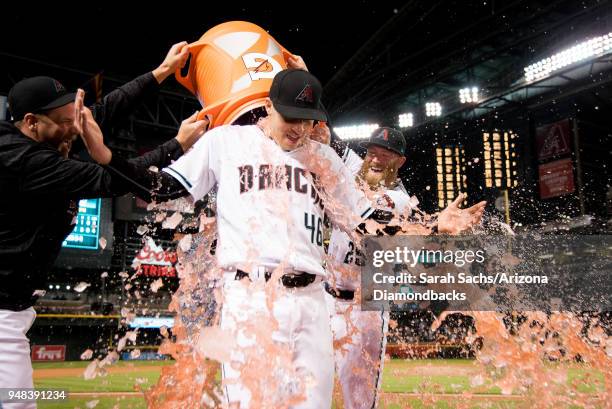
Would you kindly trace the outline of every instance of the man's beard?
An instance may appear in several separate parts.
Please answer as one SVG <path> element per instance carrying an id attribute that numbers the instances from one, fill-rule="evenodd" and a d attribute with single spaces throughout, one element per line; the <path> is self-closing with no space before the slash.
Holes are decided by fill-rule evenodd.
<path id="1" fill-rule="evenodd" d="M 386 188 L 392 188 L 397 182 L 397 170 L 393 166 L 389 167 L 385 167 L 382 172 L 374 173 L 370 171 L 370 165 L 364 162 L 360 174 L 361 178 L 369 185 L 371 189 Z"/>

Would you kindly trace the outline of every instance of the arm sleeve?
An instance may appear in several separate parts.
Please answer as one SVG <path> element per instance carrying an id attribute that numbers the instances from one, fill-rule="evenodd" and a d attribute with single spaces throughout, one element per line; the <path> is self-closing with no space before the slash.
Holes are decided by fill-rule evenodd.
<path id="1" fill-rule="evenodd" d="M 143 102 L 145 98 L 154 94 L 160 88 L 152 73 L 150 72 L 140 76 L 116 89 L 104 97 L 102 102 L 94 105 L 90 107 L 96 121 L 100 126 L 104 134 L 107 134 L 112 126 L 126 119 L 135 109 L 139 105 Z"/>
<path id="2" fill-rule="evenodd" d="M 206 195 L 217 182 L 217 176 L 220 171 L 220 159 L 224 142 L 221 138 L 226 134 L 226 127 L 219 127 L 208 132 L 185 154 L 169 166 L 158 172 L 153 172 L 137 163 L 126 161 L 115 154 L 107 167 L 113 178 L 124 192 L 131 192 L 147 201 L 165 201 L 185 196 L 189 194 L 197 201 Z M 113 193 L 118 191 L 114 188 Z"/>
<path id="3" fill-rule="evenodd" d="M 226 131 L 225 127 L 220 127 L 207 132 L 203 137 L 199 139 L 189 151 L 171 165 L 163 169 L 162 172 L 168 174 L 178 181 L 193 198 L 196 201 L 204 197 L 212 188 L 217 182 L 220 169 L 220 157 L 223 139 Z"/>
<path id="4" fill-rule="evenodd" d="M 153 172 L 146 168 L 140 167 L 115 155 L 114 155 L 107 168 L 117 182 L 121 189 L 123 189 L 122 193 L 131 192 L 148 202 L 154 201 L 161 202 L 186 196 L 190 193 L 175 178 L 164 172 Z"/>
<path id="5" fill-rule="evenodd" d="M 35 198 L 42 198 L 52 195 L 60 195 L 75 198 L 84 198 L 107 197 L 123 194 L 127 192 L 132 192 L 146 201 L 156 200 L 163 201 L 178 198 L 188 194 L 184 187 L 173 178 L 160 172 L 152 172 L 129 162 L 115 154 L 108 166 L 101 166 L 95 163 L 63 158 L 55 148 L 41 146 L 26 153 L 22 162 L 20 184 L 20 190 L 25 194 Z"/>
<path id="6" fill-rule="evenodd" d="M 123 191 L 123 186 L 121 180 L 113 178 L 112 174 L 104 167 L 97 164 L 62 157 L 58 151 L 50 147 L 41 146 L 26 153 L 22 162 L 20 188 L 23 193 L 33 196 L 44 196 L 58 194 L 70 197 L 86 198 L 90 197 L 111 196 L 116 191 Z"/>
<path id="7" fill-rule="evenodd" d="M 109 197 L 131 192 L 147 201 L 156 200 L 163 201 L 177 198 L 188 194 L 184 187 L 173 178 L 160 172 L 152 172 L 145 168 L 129 162 L 115 154 L 108 166 L 101 166 L 95 163 L 65 158 L 55 149 L 41 144 L 24 153 L 21 163 L 19 187 L 22 193 L 34 198 L 57 195 L 79 199 L 101 197 Z"/>
<path id="8" fill-rule="evenodd" d="M 154 166 L 160 169 L 169 166 L 174 161 L 180 158 L 183 153 L 183 150 L 179 142 L 174 138 L 154 149 L 138 157 L 129 160 L 129 162 L 139 167 L 147 168 Z"/>

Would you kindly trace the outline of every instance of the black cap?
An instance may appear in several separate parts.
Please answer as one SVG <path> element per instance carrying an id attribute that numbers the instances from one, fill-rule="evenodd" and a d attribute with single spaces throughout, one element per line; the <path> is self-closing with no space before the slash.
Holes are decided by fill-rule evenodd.
<path id="1" fill-rule="evenodd" d="M 63 106 L 75 100 L 76 93 L 69 93 L 63 85 L 58 81 L 52 78 L 44 76 L 38 76 L 25 79 L 20 81 L 13 86 L 9 92 L 8 98 L 9 110 L 14 120 L 19 121 L 28 113 L 38 113 Z"/>
<path id="2" fill-rule="evenodd" d="M 372 145 L 374 145 L 382 147 L 397 153 L 403 156 L 405 155 L 406 141 L 402 133 L 394 128 L 387 127 L 383 127 L 375 130 L 370 137 L 368 141 L 362 143 L 359 145 L 366 148 Z"/>
<path id="3" fill-rule="evenodd" d="M 274 78 L 271 86 L 269 95 L 274 107 L 284 118 L 291 119 L 306 119 L 322 121 L 327 121 L 327 116 L 321 106 L 320 101 L 322 93 L 322 87 L 318 79 L 308 72 L 300 69 L 286 69 L 279 72 Z"/>

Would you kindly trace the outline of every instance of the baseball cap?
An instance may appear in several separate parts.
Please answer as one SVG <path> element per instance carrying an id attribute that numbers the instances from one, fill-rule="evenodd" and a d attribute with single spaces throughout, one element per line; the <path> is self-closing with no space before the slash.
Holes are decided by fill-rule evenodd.
<path id="1" fill-rule="evenodd" d="M 50 77 L 42 76 L 37 76 L 22 80 L 15 84 L 9 92 L 8 98 L 9 110 L 12 116 L 15 121 L 21 120 L 28 113 L 35 113 L 60 107 L 74 101 L 77 93 L 67 91 L 65 87 L 58 81 Z"/>
<path id="2" fill-rule="evenodd" d="M 394 128 L 387 127 L 383 127 L 375 130 L 367 141 L 361 143 L 360 146 L 367 148 L 372 145 L 379 146 L 397 153 L 403 156 L 405 155 L 406 141 L 402 133 Z"/>
<path id="3" fill-rule="evenodd" d="M 300 69 L 286 69 L 279 72 L 274 78 L 271 86 L 269 95 L 274 107 L 284 118 L 291 119 L 306 119 L 322 121 L 327 121 L 327 116 L 321 106 L 320 100 L 322 93 L 322 86 L 318 79 L 308 72 Z"/>

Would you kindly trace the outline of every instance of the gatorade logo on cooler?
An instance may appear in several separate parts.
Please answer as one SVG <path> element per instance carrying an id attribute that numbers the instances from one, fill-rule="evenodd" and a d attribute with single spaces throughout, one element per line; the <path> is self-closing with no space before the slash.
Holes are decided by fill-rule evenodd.
<path id="1" fill-rule="evenodd" d="M 252 23 L 241 21 L 230 21 L 211 28 L 197 41 L 188 45 L 191 57 L 187 70 L 179 70 L 175 73 L 177 81 L 197 97 L 203 108 L 198 115 L 199 120 L 207 116 L 211 118 L 210 128 L 230 124 L 250 111 L 265 106 L 273 78 L 286 67 L 286 59 L 291 54 L 284 48 L 264 29 Z"/>
<path id="2" fill-rule="evenodd" d="M 249 53 L 242 56 L 242 59 L 252 81 L 263 79 L 273 79 L 275 75 L 283 69 L 281 65 L 273 58 L 265 54 L 259 53 Z"/>

